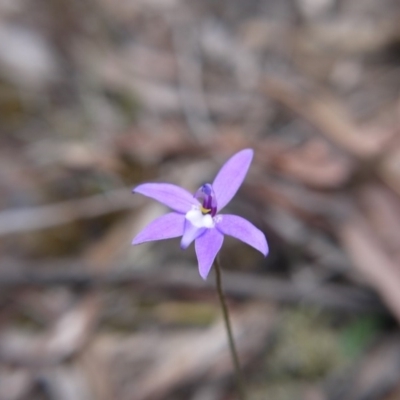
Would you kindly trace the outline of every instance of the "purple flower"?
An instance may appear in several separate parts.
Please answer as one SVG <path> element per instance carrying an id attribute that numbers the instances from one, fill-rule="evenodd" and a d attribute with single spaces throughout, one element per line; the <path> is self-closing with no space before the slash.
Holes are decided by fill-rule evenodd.
<path id="1" fill-rule="evenodd" d="M 163 203 L 174 211 L 156 219 L 140 232 L 134 239 L 132 243 L 134 245 L 150 241 L 172 238 L 182 236 L 180 248 L 185 249 L 195 240 L 195 249 L 199 265 L 199 272 L 202 278 L 206 279 L 216 256 L 223 243 L 224 235 L 230 235 L 250 245 L 266 256 L 268 252 L 268 247 L 266 239 L 263 233 L 247 220 L 239 216 L 227 214 L 218 214 L 229 202 L 239 189 L 246 175 L 253 157 L 253 150 L 245 149 L 235 154 L 223 165 L 212 184 L 208 183 L 201 186 L 194 195 L 176 185 L 164 183 L 148 183 L 142 184 L 135 188 L 132 192 L 142 194 Z"/>

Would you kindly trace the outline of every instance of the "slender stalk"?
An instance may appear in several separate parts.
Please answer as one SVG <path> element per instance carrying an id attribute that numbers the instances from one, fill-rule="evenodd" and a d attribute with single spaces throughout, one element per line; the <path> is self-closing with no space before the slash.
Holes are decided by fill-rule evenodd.
<path id="1" fill-rule="evenodd" d="M 215 271 L 216 275 L 216 286 L 222 310 L 225 326 L 227 333 L 230 351 L 235 369 L 236 381 L 239 393 L 240 400 L 246 400 L 246 394 L 245 387 L 240 365 L 238 356 L 232 332 L 228 309 L 222 287 L 222 276 L 221 269 L 219 261 L 217 256 L 214 262 Z"/>

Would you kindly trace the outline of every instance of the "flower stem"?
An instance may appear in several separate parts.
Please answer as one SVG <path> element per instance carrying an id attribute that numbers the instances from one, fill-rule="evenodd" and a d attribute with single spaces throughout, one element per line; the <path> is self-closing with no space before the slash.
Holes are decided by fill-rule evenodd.
<path id="1" fill-rule="evenodd" d="M 240 400 L 246 400 L 246 394 L 245 387 L 240 365 L 238 356 L 232 332 L 228 309 L 222 287 L 222 276 L 221 269 L 219 261 L 217 256 L 214 262 L 215 271 L 216 275 L 216 286 L 222 310 L 225 326 L 227 333 L 230 351 L 235 369 L 236 381 L 239 393 Z"/>

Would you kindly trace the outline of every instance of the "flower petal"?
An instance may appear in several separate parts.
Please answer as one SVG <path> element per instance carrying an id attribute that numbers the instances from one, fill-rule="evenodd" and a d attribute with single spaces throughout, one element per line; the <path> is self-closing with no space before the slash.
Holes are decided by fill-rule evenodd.
<path id="1" fill-rule="evenodd" d="M 188 212 L 191 208 L 194 205 L 198 206 L 200 204 L 197 199 L 195 199 L 191 193 L 180 187 L 172 184 L 164 183 L 146 183 L 138 186 L 132 191 L 135 193 L 139 193 L 156 200 L 164 204 L 174 210 L 179 212 L 184 213 Z"/>
<path id="2" fill-rule="evenodd" d="M 180 245 L 182 249 L 186 249 L 192 242 L 202 234 L 205 232 L 206 228 L 200 226 L 196 226 L 192 224 L 189 220 L 185 220 L 184 228 L 184 232 L 181 240 L 181 244 Z"/>
<path id="3" fill-rule="evenodd" d="M 173 212 L 162 216 L 153 221 L 138 234 L 133 240 L 132 244 L 135 245 L 150 241 L 166 239 L 177 237 L 181 236 L 184 231 L 185 215 Z"/>
<path id="4" fill-rule="evenodd" d="M 238 190 L 242 183 L 246 175 L 252 160 L 254 151 L 251 149 L 245 149 L 232 156 L 222 167 L 218 173 L 212 185 L 216 196 L 218 211 L 219 211 L 231 200 Z"/>
<path id="5" fill-rule="evenodd" d="M 268 245 L 265 236 L 261 231 L 248 221 L 241 217 L 235 215 L 231 215 L 219 215 L 220 219 L 216 226 L 216 227 L 221 233 L 232 236 L 248 244 L 256 249 L 266 256 L 268 252 Z"/>
<path id="6" fill-rule="evenodd" d="M 195 249 L 199 265 L 199 272 L 201 276 L 205 281 L 211 268 L 213 264 L 215 258 L 217 254 L 221 248 L 223 241 L 223 235 L 216 229 L 208 229 L 205 233 L 196 239 L 195 244 Z"/>

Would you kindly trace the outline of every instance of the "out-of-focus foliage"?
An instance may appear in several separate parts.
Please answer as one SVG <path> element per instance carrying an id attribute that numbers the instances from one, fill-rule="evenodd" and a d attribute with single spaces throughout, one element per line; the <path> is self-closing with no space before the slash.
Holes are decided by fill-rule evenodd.
<path id="1" fill-rule="evenodd" d="M 193 191 L 211 179 L 227 157 L 248 146 L 256 152 L 247 180 L 227 211 L 245 216 L 266 234 L 271 248 L 267 260 L 248 247 L 226 237 L 221 255 L 225 287 L 251 398 L 282 400 L 389 400 L 399 398 L 400 245 L 400 150 L 399 133 L 400 3 L 396 0 L 251 0 L 247 1 L 139 0 L 122 1 L 100 0 L 0 0 L 0 400 L 60 399 L 65 400 L 232 399 L 231 362 L 215 298 L 212 274 L 204 284 L 197 274 L 193 248 L 182 254 L 177 239 L 131 248 L 132 237 L 149 222 L 166 211 L 158 205 L 130 194 L 132 187 L 143 181 L 169 181 Z"/>

